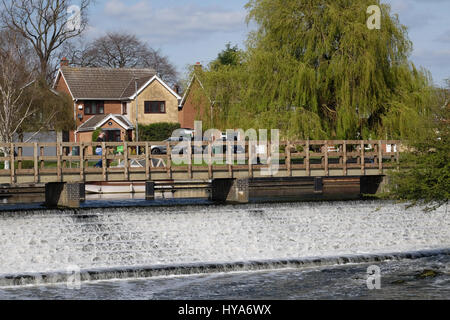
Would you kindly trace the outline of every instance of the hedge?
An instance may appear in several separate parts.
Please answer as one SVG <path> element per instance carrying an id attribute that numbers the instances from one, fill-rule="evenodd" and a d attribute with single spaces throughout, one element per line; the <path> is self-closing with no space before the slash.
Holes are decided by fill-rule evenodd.
<path id="1" fill-rule="evenodd" d="M 144 125 L 140 124 L 138 125 L 139 131 L 139 141 L 162 141 L 172 136 L 173 131 L 180 128 L 180 123 L 170 123 L 162 122 L 160 123 L 156 123 L 148 125 Z"/>

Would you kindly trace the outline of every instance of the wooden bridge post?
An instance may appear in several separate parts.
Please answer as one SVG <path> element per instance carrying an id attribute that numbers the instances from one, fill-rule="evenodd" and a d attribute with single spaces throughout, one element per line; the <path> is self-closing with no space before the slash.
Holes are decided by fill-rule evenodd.
<path id="1" fill-rule="evenodd" d="M 150 151 L 150 147 L 148 142 L 146 142 L 145 145 L 145 156 L 146 176 L 146 180 L 150 180 L 150 160 L 149 158 L 151 153 Z"/>
<path id="2" fill-rule="evenodd" d="M 348 175 L 347 166 L 347 160 L 348 162 L 347 153 L 347 143 L 345 140 L 343 143 L 343 166 L 344 176 L 346 176 Z"/>
<path id="3" fill-rule="evenodd" d="M 11 184 L 14 184 L 15 182 L 15 156 L 14 154 L 15 150 L 14 145 L 12 142 L 10 145 L 10 178 Z"/>
<path id="4" fill-rule="evenodd" d="M 188 178 L 191 179 L 192 179 L 192 143 L 190 139 L 188 142 L 187 150 L 188 158 Z"/>
<path id="5" fill-rule="evenodd" d="M 382 147 L 382 142 L 383 141 L 379 140 L 377 148 L 378 148 L 378 160 L 379 174 L 382 175 L 383 173 L 383 164 Z"/>
<path id="6" fill-rule="evenodd" d="M 45 167 L 45 161 L 43 159 L 45 152 L 44 147 L 42 146 L 40 146 L 40 169 L 44 169 Z"/>
<path id="7" fill-rule="evenodd" d="M 209 179 L 211 179 L 213 178 L 212 165 L 212 142 L 210 141 L 208 141 L 208 175 Z"/>
<path id="8" fill-rule="evenodd" d="M 84 181 L 85 175 L 85 169 L 84 152 L 84 147 L 82 142 L 80 142 L 79 145 L 79 149 L 80 167 L 80 180 L 83 181 Z"/>
<path id="9" fill-rule="evenodd" d="M 324 164 L 325 176 L 329 176 L 329 168 L 328 145 L 328 140 L 326 140 L 324 146 L 324 159 L 325 163 Z"/>
<path id="10" fill-rule="evenodd" d="M 128 149 L 128 143 L 126 142 L 124 142 L 124 179 L 127 181 L 129 177 L 128 172 L 129 165 L 128 158 L 129 154 Z"/>
<path id="11" fill-rule="evenodd" d="M 18 170 L 22 170 L 22 160 L 19 159 L 23 156 L 23 149 L 20 145 L 18 148 L 18 158 L 19 156 L 18 163 Z"/>
<path id="12" fill-rule="evenodd" d="M 365 146 L 364 141 L 362 141 L 360 142 L 361 154 L 361 175 L 364 175 L 365 173 Z"/>
<path id="13" fill-rule="evenodd" d="M 288 176 L 292 176 L 291 156 L 291 145 L 290 141 L 288 141 L 285 150 L 285 160 L 287 167 L 288 172 Z"/>
<path id="14" fill-rule="evenodd" d="M 171 144 L 169 140 L 167 143 L 166 150 L 168 151 L 166 152 L 167 158 L 167 172 L 169 179 L 172 179 L 172 163 L 171 159 L 172 153 Z"/>
<path id="15" fill-rule="evenodd" d="M 61 143 L 59 142 L 57 142 L 56 147 L 57 165 L 57 181 L 60 182 L 62 181 L 61 168 Z"/>
<path id="16" fill-rule="evenodd" d="M 105 142 L 102 142 L 102 176 L 103 181 L 106 181 L 107 177 L 106 176 L 107 165 L 106 154 L 107 153 L 106 144 Z"/>
<path id="17" fill-rule="evenodd" d="M 37 183 L 39 182 L 39 178 L 38 163 L 38 143 L 35 142 L 34 145 L 33 149 L 34 165 L 34 182 Z"/>
<path id="18" fill-rule="evenodd" d="M 251 140 L 249 138 L 248 145 L 248 167 L 249 177 L 253 178 L 253 145 Z"/>
<path id="19" fill-rule="evenodd" d="M 311 176 L 310 163 L 310 141 L 308 140 L 307 139 L 305 147 L 306 157 L 306 174 L 307 176 Z"/>
<path id="20" fill-rule="evenodd" d="M 232 144 L 232 142 L 227 139 L 226 142 L 226 146 L 227 150 L 226 155 L 226 161 L 228 164 L 228 172 L 229 178 L 233 178 L 233 172 L 234 154 L 234 144 Z"/>
<path id="21" fill-rule="evenodd" d="M 396 145 L 396 156 L 397 170 L 401 169 L 400 168 L 400 157 L 399 150 L 400 146 L 397 142 Z"/>

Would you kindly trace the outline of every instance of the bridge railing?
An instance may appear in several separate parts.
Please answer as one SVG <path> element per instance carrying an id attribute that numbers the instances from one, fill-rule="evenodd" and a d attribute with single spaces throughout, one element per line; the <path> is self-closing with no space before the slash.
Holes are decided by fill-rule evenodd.
<path id="1" fill-rule="evenodd" d="M 401 142 L 393 140 L 386 141 L 378 140 L 313 140 L 283 141 L 276 145 L 268 143 L 263 145 L 252 142 L 210 141 L 194 142 L 189 141 L 179 142 L 114 142 L 100 143 L 96 142 L 24 143 L 0 144 L 0 183 L 17 183 L 17 177 L 23 175 L 32 176 L 35 183 L 41 182 L 40 175 L 55 175 L 57 181 L 62 181 L 65 174 L 78 174 L 82 182 L 87 174 L 102 174 L 102 181 L 107 181 L 108 172 L 123 173 L 124 180 L 128 180 L 130 172 L 141 172 L 145 178 L 150 178 L 152 172 L 165 172 L 170 179 L 173 173 L 184 171 L 191 177 L 193 171 L 206 171 L 211 179 L 214 171 L 228 171 L 232 177 L 235 170 L 248 171 L 249 177 L 253 176 L 254 171 L 277 163 L 280 170 L 285 170 L 289 176 L 296 170 L 304 170 L 310 176 L 312 170 L 323 170 L 325 176 L 329 175 L 330 170 L 339 169 L 347 176 L 348 171 L 358 169 L 363 176 L 367 169 L 377 169 L 381 175 L 384 169 L 398 166 Z M 181 163 L 173 160 L 175 156 L 180 154 Z M 101 155 L 96 154 L 96 148 L 102 148 Z"/>

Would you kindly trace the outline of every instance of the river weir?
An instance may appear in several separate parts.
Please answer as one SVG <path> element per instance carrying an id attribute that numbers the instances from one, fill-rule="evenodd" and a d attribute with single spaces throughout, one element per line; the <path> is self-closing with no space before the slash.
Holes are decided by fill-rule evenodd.
<path id="1" fill-rule="evenodd" d="M 383 261 L 393 259 L 416 258 L 449 253 L 450 243 L 450 223 L 449 214 L 445 207 L 426 214 L 419 208 L 404 209 L 404 205 L 377 201 L 352 201 L 348 202 L 334 202 L 232 205 L 226 206 L 208 205 L 168 207 L 87 209 L 73 210 L 2 212 L 0 218 L 0 285 L 16 285 L 38 283 L 65 278 L 61 276 L 69 268 L 78 267 L 86 279 L 126 278 L 224 271 L 256 270 L 285 267 L 306 267 L 350 263 Z"/>
<path id="2" fill-rule="evenodd" d="M 261 203 L 239 205 L 218 205 L 208 204 L 167 207 L 108 208 L 69 210 L 29 210 L 0 212 L 0 288 L 6 288 L 66 283 L 74 270 L 78 270 L 80 280 L 84 283 L 99 281 L 123 279 L 130 280 L 205 274 L 224 274 L 239 272 L 262 272 L 270 270 L 304 270 L 327 267 L 364 264 L 377 264 L 394 261 L 429 259 L 439 259 L 450 256 L 450 214 L 445 206 L 426 214 L 419 206 L 405 210 L 405 205 L 382 201 L 349 201 L 345 202 Z"/>

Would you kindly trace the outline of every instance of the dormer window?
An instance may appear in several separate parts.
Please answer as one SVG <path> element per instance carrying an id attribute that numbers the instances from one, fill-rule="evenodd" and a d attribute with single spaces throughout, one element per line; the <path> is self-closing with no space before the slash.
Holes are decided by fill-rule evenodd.
<path id="1" fill-rule="evenodd" d="M 84 109 L 85 115 L 95 115 L 104 114 L 104 102 L 102 101 L 86 101 L 85 103 L 85 107 Z"/>

